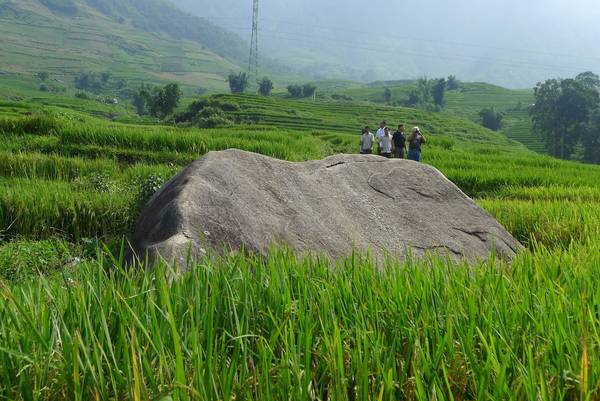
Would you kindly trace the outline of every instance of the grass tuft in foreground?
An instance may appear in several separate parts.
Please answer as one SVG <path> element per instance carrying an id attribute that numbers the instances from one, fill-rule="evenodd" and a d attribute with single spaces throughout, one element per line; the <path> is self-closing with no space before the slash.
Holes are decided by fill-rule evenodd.
<path id="1" fill-rule="evenodd" d="M 355 255 L 332 269 L 327 259 L 301 258 L 290 252 L 275 251 L 266 259 L 232 255 L 225 259 L 213 258 L 201 261 L 179 281 L 167 283 L 168 268 L 160 266 L 150 273 L 120 270 L 118 261 L 98 260 L 54 278 L 42 278 L 27 284 L 0 285 L 0 399 L 42 400 L 149 399 L 246 400 L 467 400 L 596 400 L 600 392 L 600 346 L 600 286 L 600 245 L 589 244 L 560 251 L 537 250 L 535 254 L 524 253 L 510 266 L 499 266 L 494 260 L 476 267 L 449 265 L 433 260 L 399 266 L 388 263 L 380 275 L 370 261 Z"/>

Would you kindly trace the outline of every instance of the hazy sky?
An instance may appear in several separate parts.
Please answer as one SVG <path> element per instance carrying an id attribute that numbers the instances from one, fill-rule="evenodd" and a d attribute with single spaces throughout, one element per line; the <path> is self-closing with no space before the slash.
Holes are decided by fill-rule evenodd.
<path id="1" fill-rule="evenodd" d="M 568 76 L 590 69 L 600 73 L 600 0 L 458 0 L 454 1 L 428 0 L 413 1 L 389 0 L 261 0 L 260 19 L 260 42 L 263 53 L 286 60 L 305 72 L 324 78 L 336 76 L 367 80 L 380 79 L 398 79 L 455 74 L 465 80 L 484 80 L 512 87 L 530 86 L 543 79 L 556 76 Z M 182 8 L 208 19 L 248 37 L 253 0 L 171 0 Z"/>

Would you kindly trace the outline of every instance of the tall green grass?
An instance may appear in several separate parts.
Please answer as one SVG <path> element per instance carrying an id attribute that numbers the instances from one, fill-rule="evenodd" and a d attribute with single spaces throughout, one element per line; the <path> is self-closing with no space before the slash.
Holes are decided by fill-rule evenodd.
<path id="1" fill-rule="evenodd" d="M 132 230 L 139 207 L 136 202 L 137 194 L 127 190 L 123 191 L 116 187 L 111 192 L 100 192 L 86 189 L 80 190 L 66 183 L 22 179 L 0 180 L 0 234 L 4 239 L 18 236 L 34 239 L 41 239 L 61 236 L 76 241 L 86 237 L 105 237 L 126 235 Z"/>
<path id="2" fill-rule="evenodd" d="M 400 266 L 388 262 L 380 274 L 371 261 L 357 255 L 340 262 L 334 270 L 325 258 L 302 258 L 290 252 L 274 251 L 265 259 L 237 255 L 200 261 L 188 274 L 169 285 L 164 265 L 151 272 L 123 270 L 107 261 L 86 264 L 57 280 L 39 279 L 29 285 L 5 286 L 0 290 L 0 398 L 24 400 L 153 399 L 169 396 L 174 400 L 415 400 L 595 400 L 600 396 L 600 355 L 599 286 L 600 249 L 595 242 L 585 247 L 550 253 L 540 248 L 535 255 L 523 254 L 509 267 L 493 261 L 477 266 L 451 265 L 434 260 Z"/>

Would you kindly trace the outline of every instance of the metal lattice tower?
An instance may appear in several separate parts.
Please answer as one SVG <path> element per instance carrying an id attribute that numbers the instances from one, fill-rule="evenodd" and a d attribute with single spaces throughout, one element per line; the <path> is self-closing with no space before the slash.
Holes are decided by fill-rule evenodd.
<path id="1" fill-rule="evenodd" d="M 253 8 L 252 31 L 252 35 L 251 40 L 249 61 L 248 70 L 249 74 L 258 77 L 258 64 L 259 66 L 258 57 L 258 28 L 259 6 L 259 0 L 253 0 Z"/>

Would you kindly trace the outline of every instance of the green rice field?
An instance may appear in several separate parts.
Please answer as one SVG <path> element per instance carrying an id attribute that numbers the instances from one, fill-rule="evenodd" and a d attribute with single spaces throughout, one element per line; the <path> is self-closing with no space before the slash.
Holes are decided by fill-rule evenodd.
<path id="1" fill-rule="evenodd" d="M 524 145 L 456 115 L 352 102 L 310 102 L 242 95 L 218 95 L 221 100 L 239 104 L 238 117 L 257 122 L 211 129 L 111 122 L 81 110 L 56 106 L 19 108 L 16 101 L 0 105 L 0 275 L 0 400 L 575 400 L 600 400 L 600 167 L 553 159 L 533 152 Z M 378 268 L 368 255 L 355 254 L 334 262 L 322 257 L 302 257 L 287 249 L 273 249 L 269 257 L 237 254 L 207 256 L 177 281 L 166 280 L 174 266 L 157 266 L 153 271 L 122 269 L 121 258 L 143 204 L 167 180 L 192 161 L 209 151 L 237 148 L 292 161 L 317 159 L 339 152 L 356 153 L 361 125 L 375 126 L 379 120 L 421 126 L 429 140 L 423 161 L 436 167 L 500 221 L 527 249 L 509 265 L 491 258 L 473 267 L 434 259 L 399 263 L 391 259 Z"/>

